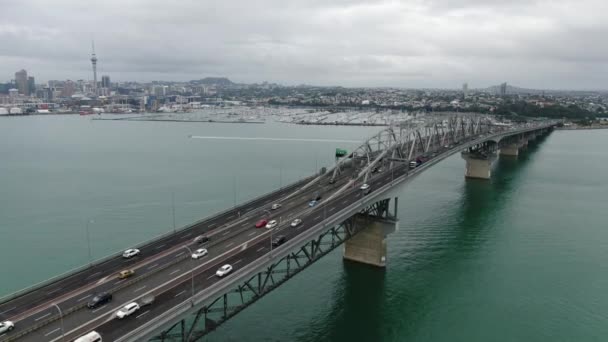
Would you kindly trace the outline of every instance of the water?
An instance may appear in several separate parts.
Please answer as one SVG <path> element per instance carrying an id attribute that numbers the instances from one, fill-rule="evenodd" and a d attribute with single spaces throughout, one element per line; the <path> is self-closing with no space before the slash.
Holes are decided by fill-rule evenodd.
<path id="1" fill-rule="evenodd" d="M 400 229 L 390 236 L 387 269 L 383 270 L 342 262 L 340 250 L 333 252 L 208 336 L 209 341 L 597 341 L 608 337 L 608 271 L 608 236 L 603 215 L 608 208 L 604 195 L 608 189 L 604 174 L 608 158 L 602 147 L 608 143 L 608 131 L 557 131 L 515 160 L 499 159 L 491 181 L 464 181 L 464 162 L 457 155 L 440 163 L 403 188 L 400 198 Z M 335 147 L 353 147 L 329 142 L 215 141 L 186 138 L 190 135 L 303 138 L 361 140 L 379 128 L 294 126 L 279 124 L 254 125 L 92 121 L 79 117 L 31 117 L 0 120 L 0 226 L 1 294 L 5 294 L 88 261 L 85 226 L 88 219 L 94 259 L 172 229 L 171 193 L 175 192 L 176 218 L 178 227 L 233 204 L 235 177 L 238 202 L 309 174 L 317 167 L 330 164 Z"/>

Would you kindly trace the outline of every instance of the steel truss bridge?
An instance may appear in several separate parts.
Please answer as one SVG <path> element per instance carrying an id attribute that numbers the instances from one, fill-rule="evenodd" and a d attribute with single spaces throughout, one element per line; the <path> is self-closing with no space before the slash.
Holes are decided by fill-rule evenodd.
<path id="1" fill-rule="evenodd" d="M 140 245 L 141 256 L 125 260 L 120 253 L 0 299 L 0 320 L 15 321 L 15 330 L 0 335 L 0 341 L 70 341 L 93 330 L 109 341 L 196 341 L 338 247 L 344 245 L 344 258 L 381 267 L 386 263 L 386 238 L 397 226 L 397 196 L 401 186 L 442 160 L 456 153 L 461 153 L 466 162 L 465 177 L 490 178 L 492 162 L 497 153 L 513 156 L 530 141 L 551 132 L 557 121 L 545 121 L 509 126 L 499 125 L 480 115 L 433 117 L 422 124 L 403 124 L 386 128 L 368 139 L 350 153 L 337 159 L 334 166 L 308 178 L 178 230 Z M 151 295 L 155 295 L 155 302 L 123 320 L 114 318 L 114 312 L 124 305 Z M 189 254 L 199 245 L 192 239 L 202 233 L 212 238 L 206 246 L 210 255 L 195 261 Z M 102 291 L 113 294 L 113 301 L 95 309 L 86 309 L 87 300 Z M 262 218 L 278 220 L 277 228 L 257 230 L 253 225 Z M 231 264 L 235 269 L 228 275 L 220 278 L 215 275 L 216 270 L 223 264 Z M 117 272 L 126 268 L 136 269 L 135 277 L 124 280 L 116 278 Z M 287 239 L 284 244 L 276 245 L 272 243 L 280 235 Z M 309 200 L 321 196 L 317 205 L 309 206 Z M 295 227 L 290 224 L 296 217 L 303 222 Z M 272 203 L 283 204 L 278 210 L 270 209 Z"/>

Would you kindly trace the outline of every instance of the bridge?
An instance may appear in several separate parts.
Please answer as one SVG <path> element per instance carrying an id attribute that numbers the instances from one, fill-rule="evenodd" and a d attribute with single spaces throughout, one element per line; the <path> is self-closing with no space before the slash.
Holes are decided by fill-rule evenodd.
<path id="1" fill-rule="evenodd" d="M 339 246 L 344 245 L 344 259 L 380 267 L 386 264 L 386 238 L 397 226 L 398 192 L 401 186 L 447 157 L 460 152 L 465 162 L 465 177 L 487 179 L 491 177 L 492 162 L 500 155 L 514 157 L 531 141 L 552 131 L 557 121 L 541 121 L 510 126 L 498 125 L 482 115 L 441 117 L 421 124 L 406 123 L 384 129 L 364 142 L 351 152 L 337 156 L 335 165 L 327 171 L 324 167 L 317 174 L 137 246 L 142 254 L 125 260 L 120 252 L 0 299 L 0 321 L 11 320 L 15 329 L 0 334 L 0 341 L 71 341 L 91 331 L 96 331 L 107 341 L 196 341 Z M 155 300 L 121 321 L 115 317 L 115 312 L 129 302 L 141 302 L 153 295 Z M 113 295 L 112 301 L 90 310 L 86 303 L 102 291 Z M 210 240 L 201 245 L 210 253 L 198 259 L 191 258 L 192 252 L 202 246 L 193 239 L 203 234 Z M 277 220 L 277 227 L 255 229 L 260 219 Z M 233 266 L 232 272 L 222 277 L 216 276 L 216 272 L 224 263 Z M 118 279 L 118 272 L 131 268 L 136 274 L 126 279 Z M 276 242 L 278 236 L 283 236 L 284 243 Z"/>

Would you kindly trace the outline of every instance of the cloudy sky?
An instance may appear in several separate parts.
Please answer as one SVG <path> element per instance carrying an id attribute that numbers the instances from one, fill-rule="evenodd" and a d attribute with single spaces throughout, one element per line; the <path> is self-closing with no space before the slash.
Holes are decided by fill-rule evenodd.
<path id="1" fill-rule="evenodd" d="M 484 87 L 505 81 L 521 87 L 563 89 L 608 89 L 608 0 L 410 0 L 394 1 L 372 0 L 102 0 L 0 0 L 0 82 L 14 78 L 15 71 L 24 68 L 39 81 L 54 79 L 93 79 L 90 65 L 91 39 L 95 40 L 99 73 L 118 81 L 187 80 L 211 76 L 228 76 L 232 81 L 249 83 L 267 81 L 291 85 L 295 84 L 456 88 L 466 81 L 470 87 Z"/>

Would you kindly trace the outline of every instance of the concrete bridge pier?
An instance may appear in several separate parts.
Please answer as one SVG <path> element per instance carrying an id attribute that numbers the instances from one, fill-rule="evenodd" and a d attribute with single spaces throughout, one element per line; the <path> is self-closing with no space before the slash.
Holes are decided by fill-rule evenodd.
<path id="1" fill-rule="evenodd" d="M 500 155 L 503 156 L 514 156 L 514 157 L 518 156 L 519 152 L 520 145 L 516 143 L 512 143 L 512 144 L 507 145 L 500 148 Z"/>
<path id="2" fill-rule="evenodd" d="M 353 219 L 355 225 L 362 230 L 345 242 L 343 253 L 343 259 L 378 267 L 385 267 L 387 251 L 386 240 L 387 235 L 393 232 L 397 229 L 398 221 L 396 218 L 385 218 L 358 213 Z"/>
<path id="3" fill-rule="evenodd" d="M 465 176 L 467 178 L 486 179 L 490 179 L 491 175 L 491 170 L 493 162 L 496 160 L 496 154 L 493 152 L 488 152 L 487 154 L 483 155 L 476 153 L 467 152 L 463 152 L 461 156 L 466 161 Z"/>

